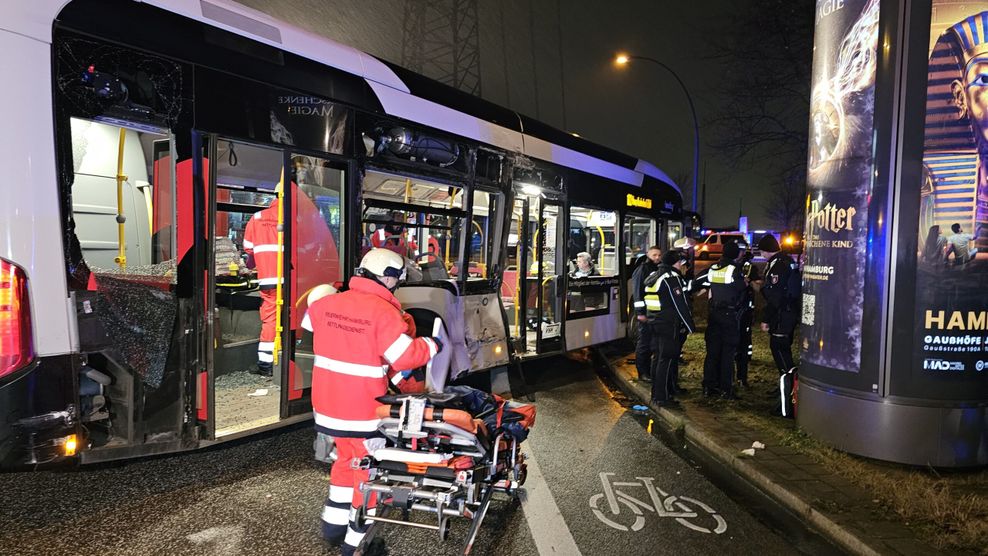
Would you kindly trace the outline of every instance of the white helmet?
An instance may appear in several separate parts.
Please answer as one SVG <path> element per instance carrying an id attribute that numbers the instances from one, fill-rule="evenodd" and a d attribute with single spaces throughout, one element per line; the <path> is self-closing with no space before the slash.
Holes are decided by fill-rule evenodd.
<path id="1" fill-rule="evenodd" d="M 698 243 L 692 238 L 684 237 L 675 241 L 674 248 L 679 249 L 687 250 L 694 247 Z"/>
<path id="2" fill-rule="evenodd" d="M 360 265 L 361 269 L 378 277 L 392 277 L 400 279 L 405 279 L 405 265 L 404 258 L 400 255 L 387 249 L 379 248 L 372 248 L 362 259 Z"/>
<path id="3" fill-rule="evenodd" d="M 329 295 L 337 293 L 337 290 L 332 285 L 326 284 L 321 284 L 311 289 L 307 297 L 307 305 L 310 306 L 318 300 Z"/>

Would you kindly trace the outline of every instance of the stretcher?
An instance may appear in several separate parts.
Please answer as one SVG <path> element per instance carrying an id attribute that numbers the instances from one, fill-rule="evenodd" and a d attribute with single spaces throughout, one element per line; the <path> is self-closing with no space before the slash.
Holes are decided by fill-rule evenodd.
<path id="1" fill-rule="evenodd" d="M 386 523 L 435 530 L 443 541 L 448 539 L 450 518 L 466 518 L 472 522 L 463 546 L 463 554 L 469 554 L 495 492 L 515 496 L 526 479 L 526 466 L 519 448 L 535 418 L 535 406 L 516 404 L 469 388 L 457 387 L 440 394 L 425 394 L 382 396 L 377 412 L 382 421 L 378 430 L 386 438 L 387 446 L 376 450 L 359 463 L 369 470 L 369 479 L 360 486 L 364 503 L 355 516 L 358 527 L 366 523 Z M 412 519 L 413 514 L 425 514 L 428 520 Z"/>

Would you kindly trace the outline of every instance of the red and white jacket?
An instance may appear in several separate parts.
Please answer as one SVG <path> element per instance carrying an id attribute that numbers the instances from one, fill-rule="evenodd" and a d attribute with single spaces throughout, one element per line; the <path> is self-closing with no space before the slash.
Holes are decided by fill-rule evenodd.
<path id="1" fill-rule="evenodd" d="M 320 298 L 309 307 L 301 326 L 313 332 L 315 360 L 312 381 L 312 400 L 317 430 L 335 437 L 368 437 L 377 436 L 376 398 L 387 393 L 389 380 L 401 389 L 409 385 L 400 371 L 414 369 L 424 365 L 439 351 L 431 338 L 412 338 L 399 301 L 388 289 L 373 280 L 356 276 L 349 280 L 349 291 Z"/>
<path id="2" fill-rule="evenodd" d="M 277 275 L 278 235 L 277 227 L 279 201 L 275 200 L 270 206 L 254 214 L 248 222 L 245 229 L 243 244 L 245 253 L 253 257 L 258 279 L 258 286 L 263 290 L 276 288 L 278 280 Z"/>

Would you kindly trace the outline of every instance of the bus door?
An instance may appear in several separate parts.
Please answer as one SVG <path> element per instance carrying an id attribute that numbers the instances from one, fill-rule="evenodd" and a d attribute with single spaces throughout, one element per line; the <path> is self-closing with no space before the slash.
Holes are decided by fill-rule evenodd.
<path id="1" fill-rule="evenodd" d="M 509 324 L 509 330 L 516 353 L 527 356 L 562 350 L 562 320 L 563 264 L 558 260 L 562 253 L 561 244 L 562 230 L 559 225 L 562 209 L 559 203 L 543 199 L 540 194 L 519 191 L 514 199 L 508 242 L 508 265 L 504 273 L 501 293 Z"/>
<path id="2" fill-rule="evenodd" d="M 344 205 L 345 166 L 320 157 L 293 153 L 290 157 L 289 166 L 293 184 L 291 197 L 292 217 L 286 231 L 291 234 L 288 294 L 284 297 L 287 308 L 286 338 L 282 352 L 287 362 L 285 379 L 281 394 L 286 417 L 311 412 L 311 384 L 314 359 L 312 333 L 302 328 L 301 324 L 308 306 L 307 297 L 318 285 L 329 284 L 338 288 L 343 278 L 341 264 L 344 246 L 341 240 Z"/>
<path id="3" fill-rule="evenodd" d="M 249 431 L 278 422 L 282 416 L 282 388 L 286 362 L 283 352 L 276 355 L 276 335 L 279 324 L 287 330 L 287 323 L 279 322 L 278 294 L 289 300 L 290 282 L 284 279 L 286 265 L 283 255 L 290 247 L 290 234 L 277 234 L 279 220 L 287 220 L 290 208 L 282 197 L 281 177 L 286 158 L 283 150 L 211 136 L 208 145 L 208 187 L 207 232 L 209 247 L 205 270 L 207 314 L 205 339 L 206 375 L 197 385 L 199 393 L 197 404 L 199 419 L 204 420 L 210 437 L 217 439 Z"/>

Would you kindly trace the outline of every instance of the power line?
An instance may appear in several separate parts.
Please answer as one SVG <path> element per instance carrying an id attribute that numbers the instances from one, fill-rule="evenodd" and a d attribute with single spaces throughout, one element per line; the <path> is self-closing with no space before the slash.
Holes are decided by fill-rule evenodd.
<path id="1" fill-rule="evenodd" d="M 406 0 L 403 20 L 402 65 L 437 80 L 474 95 L 481 96 L 481 83 L 478 15 L 477 0 Z"/>

